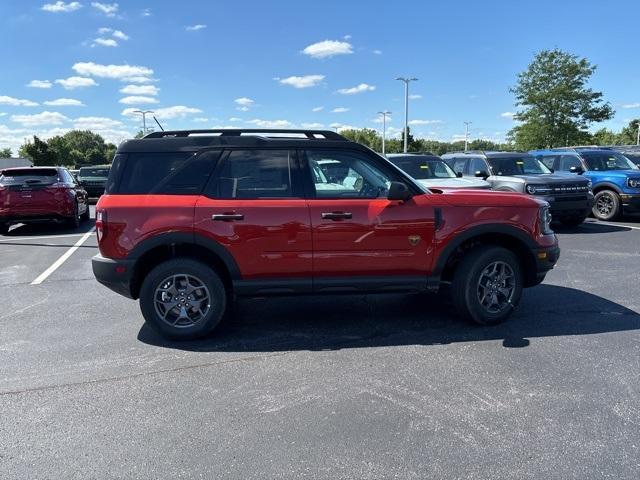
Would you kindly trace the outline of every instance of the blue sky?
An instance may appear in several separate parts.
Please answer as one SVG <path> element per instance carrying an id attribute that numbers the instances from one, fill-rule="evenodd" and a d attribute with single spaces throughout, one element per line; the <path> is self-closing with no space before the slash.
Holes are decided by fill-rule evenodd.
<path id="1" fill-rule="evenodd" d="M 380 128 L 376 112 L 386 109 L 393 112 L 389 133 L 398 133 L 403 121 L 403 85 L 394 78 L 409 75 L 420 79 L 411 85 L 410 117 L 413 131 L 419 136 L 449 141 L 464 134 L 464 121 L 472 121 L 471 137 L 501 140 L 514 123 L 509 114 L 515 110 L 509 88 L 537 50 L 558 47 L 588 58 L 599 67 L 591 86 L 602 91 L 618 113 L 605 125 L 616 130 L 640 114 L 640 64 L 637 60 L 637 19 L 640 13 L 640 2 L 623 0 L 613 2 L 540 0 L 527 7 L 516 1 L 401 2 L 353 1 L 150 1 L 33 1 L 3 0 L 0 7 L 2 73 L 0 77 L 0 147 L 16 148 L 33 133 L 46 137 L 75 128 L 90 128 L 116 143 L 138 131 L 142 121 L 131 110 L 152 109 L 166 128 L 282 127 L 330 128 L 340 126 Z"/>

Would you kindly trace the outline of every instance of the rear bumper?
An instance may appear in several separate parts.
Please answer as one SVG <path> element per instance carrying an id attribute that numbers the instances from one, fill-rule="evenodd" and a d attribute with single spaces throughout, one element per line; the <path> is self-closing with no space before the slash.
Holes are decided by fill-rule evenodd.
<path id="1" fill-rule="evenodd" d="M 630 213 L 636 213 L 640 212 L 640 194 L 621 194 L 620 197 L 624 211 Z"/>
<path id="2" fill-rule="evenodd" d="M 134 262 L 130 260 L 116 260 L 103 257 L 98 254 L 92 258 L 92 267 L 94 275 L 97 281 L 112 290 L 128 298 L 135 299 L 132 293 L 132 285 Z"/>
<path id="3" fill-rule="evenodd" d="M 44 212 L 46 213 L 22 214 L 13 213 L 11 214 L 0 214 L 0 223 L 6 223 L 10 224 L 21 223 L 32 223 L 56 221 L 63 221 L 67 220 L 73 216 L 73 212 L 67 215 L 59 212 Z"/>

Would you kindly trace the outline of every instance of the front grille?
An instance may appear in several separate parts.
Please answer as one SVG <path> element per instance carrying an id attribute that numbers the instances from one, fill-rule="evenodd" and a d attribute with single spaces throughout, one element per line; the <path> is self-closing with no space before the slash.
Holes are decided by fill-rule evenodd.
<path id="1" fill-rule="evenodd" d="M 561 202 L 580 201 L 584 201 L 588 198 L 584 195 L 566 195 L 564 196 L 556 196 L 555 199 L 556 202 Z"/>

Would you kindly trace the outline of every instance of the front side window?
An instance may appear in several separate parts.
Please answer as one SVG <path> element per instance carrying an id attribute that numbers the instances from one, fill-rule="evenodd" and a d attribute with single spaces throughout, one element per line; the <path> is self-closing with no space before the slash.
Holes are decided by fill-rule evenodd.
<path id="1" fill-rule="evenodd" d="M 541 162 L 532 156 L 509 156 L 511 157 L 495 158 L 490 158 L 489 162 L 494 173 L 499 176 L 530 175 L 547 174 L 552 172 Z"/>
<path id="2" fill-rule="evenodd" d="M 455 178 L 456 174 L 444 161 L 437 158 L 426 156 L 412 155 L 414 156 L 402 156 L 388 158 L 392 163 L 415 179 L 423 180 L 428 179 L 451 178 Z"/>
<path id="3" fill-rule="evenodd" d="M 615 152 L 609 152 L 605 153 L 597 152 L 588 152 L 586 153 L 581 153 L 588 166 L 589 170 L 599 171 L 636 169 L 637 167 L 628 159 L 622 154 Z"/>
<path id="4" fill-rule="evenodd" d="M 119 194 L 152 194 L 181 195 L 197 194 L 201 191 L 210 174 L 218 154 L 217 152 L 206 152 L 200 155 L 187 152 L 173 152 L 171 153 L 134 153 L 128 154 L 118 190 Z"/>
<path id="5" fill-rule="evenodd" d="M 486 164 L 484 160 L 480 158 L 473 158 L 472 160 L 471 158 L 470 169 L 470 175 L 474 175 L 478 172 L 484 172 L 488 173 Z"/>
<path id="6" fill-rule="evenodd" d="M 212 185 L 208 188 L 209 194 L 215 198 L 230 199 L 259 199 L 290 198 L 295 196 L 292 187 L 292 173 L 294 166 L 293 152 L 286 150 L 232 150 L 212 181 Z"/>
<path id="7" fill-rule="evenodd" d="M 581 167 L 581 162 L 579 158 L 574 155 L 561 155 L 559 162 L 559 171 L 569 171 L 573 167 Z"/>
<path id="8" fill-rule="evenodd" d="M 391 178 L 374 165 L 367 156 L 354 152 L 308 150 L 306 154 L 315 191 L 316 198 L 387 198 Z"/>
<path id="9" fill-rule="evenodd" d="M 449 161 L 449 163 L 456 174 L 459 173 L 464 173 L 466 161 L 466 159 L 462 158 L 454 158 Z"/>

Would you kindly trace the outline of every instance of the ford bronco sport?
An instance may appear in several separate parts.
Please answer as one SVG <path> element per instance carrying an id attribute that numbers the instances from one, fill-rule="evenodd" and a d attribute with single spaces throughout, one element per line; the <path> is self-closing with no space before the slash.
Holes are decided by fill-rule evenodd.
<path id="1" fill-rule="evenodd" d="M 97 232 L 100 254 L 91 260 L 97 280 L 120 294 L 139 301 L 144 319 L 168 339 L 192 339 L 212 332 L 236 296 L 405 292 L 437 291 L 443 285 L 448 285 L 457 312 L 481 324 L 496 324 L 508 318 L 520 300 L 522 289 L 540 283 L 559 258 L 558 239 L 550 229 L 549 204 L 526 195 L 478 190 L 429 190 L 371 150 L 330 131 L 286 130 L 198 130 L 156 132 L 120 145 L 113 162 L 105 192 L 97 204 Z"/>

